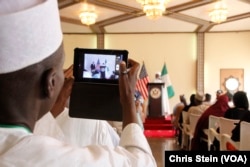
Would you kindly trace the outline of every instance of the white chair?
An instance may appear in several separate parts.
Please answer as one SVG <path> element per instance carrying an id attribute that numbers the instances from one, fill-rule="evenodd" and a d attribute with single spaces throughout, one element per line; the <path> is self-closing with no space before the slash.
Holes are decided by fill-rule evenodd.
<path id="1" fill-rule="evenodd" d="M 230 119 L 222 117 L 220 119 L 220 134 L 227 134 L 231 136 L 232 135 L 232 131 L 235 127 L 236 126 L 235 123 L 237 123 L 241 120 L 234 119 Z"/>
<path id="2" fill-rule="evenodd" d="M 242 121 L 240 127 L 240 146 L 239 150 L 242 150 L 240 151 L 245 150 L 245 151 L 248 150 L 249 152 L 250 148 L 250 123 L 248 122 Z"/>
<path id="3" fill-rule="evenodd" d="M 195 114 L 191 114 L 193 113 L 189 114 L 189 120 L 190 122 L 188 127 L 187 125 L 187 129 L 185 131 L 186 133 L 189 137 L 189 150 L 191 150 L 191 142 L 194 135 L 195 130 L 196 126 L 197 123 L 201 115 Z"/>
<path id="4" fill-rule="evenodd" d="M 221 136 L 220 147 L 220 151 L 228 151 L 227 147 L 227 143 L 230 143 L 235 149 L 239 150 L 240 142 L 236 142 L 232 140 L 230 135 L 226 134 L 222 134 Z"/>
<path id="5" fill-rule="evenodd" d="M 232 140 L 230 135 L 226 134 L 222 134 L 221 139 L 221 150 L 223 151 L 227 151 L 227 144 L 228 142 L 235 147 L 235 149 L 239 150 L 240 151 L 249 151 L 250 149 L 250 129 L 250 123 L 248 122 L 242 121 L 240 127 L 240 141 L 238 142 L 236 142 Z"/>
<path id="6" fill-rule="evenodd" d="M 183 124 L 189 124 L 189 113 L 185 111 L 182 112 Z"/>
<path id="7" fill-rule="evenodd" d="M 188 119 L 189 121 L 189 113 L 185 111 L 182 111 L 182 117 L 183 121 L 181 131 L 182 129 L 182 139 L 181 148 L 184 149 L 189 148 L 188 145 L 188 136 L 187 131 L 189 124 Z"/>
<path id="8" fill-rule="evenodd" d="M 221 140 L 221 135 L 224 134 L 228 134 L 229 136 L 233 135 L 231 133 L 235 126 L 235 123 L 239 122 L 239 120 L 224 118 L 225 117 L 221 117 L 220 116 L 218 125 L 220 129 L 218 133 L 217 130 L 218 129 L 211 128 L 209 129 L 208 134 L 208 142 L 210 142 L 208 146 L 209 147 L 210 147 L 214 140 L 215 137 L 218 141 L 219 143 Z M 221 148 L 220 149 L 221 151 Z"/>
<path id="9" fill-rule="evenodd" d="M 203 132 L 207 135 L 207 139 L 203 138 L 202 139 L 202 140 L 207 142 L 208 146 L 208 150 L 210 151 L 210 147 L 212 144 L 216 135 L 217 135 L 216 129 L 217 131 L 217 129 L 220 125 L 220 117 L 212 115 L 210 115 L 209 118 L 209 122 L 208 129 L 204 129 Z"/>

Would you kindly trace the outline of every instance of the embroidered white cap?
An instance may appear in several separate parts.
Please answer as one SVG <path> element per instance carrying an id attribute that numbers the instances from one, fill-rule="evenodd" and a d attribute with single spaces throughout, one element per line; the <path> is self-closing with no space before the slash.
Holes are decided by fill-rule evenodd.
<path id="1" fill-rule="evenodd" d="M 48 57 L 58 49 L 62 42 L 62 34 L 59 14 L 57 0 L 0 0 L 0 42 L 1 46 L 0 53 L 0 74 L 8 73 L 16 71 L 37 63 L 43 60 Z"/>
<path id="2" fill-rule="evenodd" d="M 205 97 L 203 93 L 201 92 L 197 92 L 195 95 L 195 99 L 199 101 L 204 101 L 205 99 Z"/>

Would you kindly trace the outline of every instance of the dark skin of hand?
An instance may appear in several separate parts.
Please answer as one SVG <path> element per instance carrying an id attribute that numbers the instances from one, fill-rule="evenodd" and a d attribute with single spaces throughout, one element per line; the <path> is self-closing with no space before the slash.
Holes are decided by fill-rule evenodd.
<path id="1" fill-rule="evenodd" d="M 123 71 L 127 70 L 125 62 L 121 62 L 120 65 L 120 72 L 119 83 L 120 97 L 120 101 L 122 106 L 123 112 L 123 128 L 125 128 L 128 124 L 133 123 L 138 123 L 138 121 L 136 113 L 136 108 L 134 100 L 135 85 L 136 85 L 138 71 L 139 71 L 140 64 L 138 63 L 133 60 L 129 59 L 128 62 L 130 66 L 130 71 L 126 74 L 122 74 Z"/>

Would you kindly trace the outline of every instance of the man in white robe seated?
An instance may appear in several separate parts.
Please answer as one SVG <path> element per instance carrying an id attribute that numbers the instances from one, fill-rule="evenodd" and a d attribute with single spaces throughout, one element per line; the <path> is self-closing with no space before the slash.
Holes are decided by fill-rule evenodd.
<path id="1" fill-rule="evenodd" d="M 130 60 L 131 70 L 127 73 L 125 61 L 120 63 L 120 74 L 119 81 L 120 99 L 123 110 L 123 130 L 118 147 L 114 147 L 99 145 L 90 145 L 83 147 L 78 147 L 49 136 L 33 134 L 34 128 L 37 121 L 50 111 L 56 100 L 64 83 L 64 74 L 62 69 L 64 62 L 63 38 L 60 25 L 60 21 L 57 0 L 0 0 L 0 41 L 1 45 L 0 56 L 0 104 L 1 108 L 0 113 L 0 167 L 7 167 L 13 166 L 24 167 L 34 166 L 41 167 L 55 167 L 84 166 L 88 167 L 107 166 L 126 166 L 139 167 L 156 166 L 155 160 L 147 141 L 138 123 L 134 101 L 133 97 L 139 66 L 137 62 Z"/>

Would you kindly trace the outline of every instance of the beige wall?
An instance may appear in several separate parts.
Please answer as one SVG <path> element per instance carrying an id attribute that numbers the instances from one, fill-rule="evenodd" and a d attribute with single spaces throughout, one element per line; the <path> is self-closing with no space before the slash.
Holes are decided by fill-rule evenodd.
<path id="1" fill-rule="evenodd" d="M 64 68 L 66 68 L 73 64 L 74 50 L 74 48 L 78 47 L 80 48 L 84 47 L 85 48 L 96 48 L 97 46 L 97 39 L 96 35 L 82 35 L 76 34 L 78 35 L 68 34 L 64 34 L 64 43 L 65 57 L 65 61 Z"/>
<path id="2" fill-rule="evenodd" d="M 196 85 L 196 53 L 197 48 L 196 40 L 197 42 L 196 34 L 192 33 L 173 33 L 169 34 L 111 34 L 105 35 L 105 49 L 125 49 L 129 51 L 129 57 L 136 60 L 141 63 L 144 61 L 147 70 L 151 80 L 153 80 L 155 72 L 161 71 L 164 62 L 166 62 L 171 81 L 175 91 L 176 95 L 170 99 L 170 103 L 171 109 L 179 100 L 179 94 L 185 94 L 188 100 L 191 93 L 195 93 Z M 214 93 L 220 86 L 220 81 L 219 77 L 220 73 L 220 68 L 245 68 L 245 90 L 250 93 L 250 87 L 248 90 L 247 85 L 250 85 L 250 60 L 250 32 L 243 33 L 209 33 L 205 35 L 205 92 L 211 93 L 214 99 L 215 93 Z M 66 57 L 65 67 L 66 67 L 73 63 L 73 50 L 75 47 L 96 48 L 96 35 L 74 35 L 64 34 L 64 42 L 67 59 Z"/>
<path id="3" fill-rule="evenodd" d="M 233 32 L 231 33 L 209 33 L 205 35 L 205 91 L 210 93 L 214 96 L 216 90 L 220 88 L 220 69 L 235 68 L 244 68 L 244 91 L 248 92 L 248 95 L 250 95 L 250 32 L 245 32 L 237 33 Z"/>
<path id="4" fill-rule="evenodd" d="M 134 59 L 141 63 L 144 61 L 147 71 L 150 77 L 151 81 L 153 81 L 155 73 L 162 70 L 164 62 L 166 62 L 167 67 L 170 77 L 173 86 L 176 94 L 177 95 L 170 99 L 170 105 L 171 107 L 177 103 L 179 99 L 178 96 L 180 94 L 184 94 L 188 97 L 195 90 L 195 86 L 196 52 L 196 35 L 191 33 L 181 34 L 143 34 L 134 35 L 136 34 L 127 35 L 105 35 L 105 48 L 126 49 L 129 51 L 129 57 Z"/>

